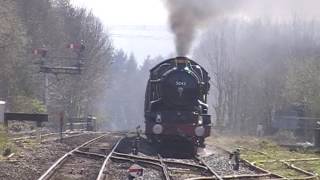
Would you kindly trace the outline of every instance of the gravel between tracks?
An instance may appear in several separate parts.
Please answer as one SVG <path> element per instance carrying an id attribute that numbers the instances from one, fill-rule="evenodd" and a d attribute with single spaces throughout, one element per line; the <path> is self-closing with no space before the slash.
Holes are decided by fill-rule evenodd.
<path id="1" fill-rule="evenodd" d="M 133 163 L 121 162 L 113 161 L 109 161 L 111 162 L 107 165 L 106 172 L 106 176 L 105 180 L 124 180 L 128 179 L 128 172 L 127 172 L 130 166 L 134 164 Z M 151 166 L 145 166 L 141 164 L 140 165 L 144 171 L 143 175 L 141 178 L 141 179 L 146 180 L 154 180 L 163 179 L 162 177 L 161 170 L 159 170 L 155 168 L 151 168 Z"/>
<path id="2" fill-rule="evenodd" d="M 211 144 L 207 146 L 207 150 L 209 150 L 210 155 L 203 157 L 203 159 L 207 164 L 210 167 L 221 176 L 233 175 L 252 174 L 260 174 L 254 170 L 246 165 L 242 163 L 240 163 L 239 170 L 237 171 L 233 170 L 232 164 L 231 166 L 229 163 L 229 154 L 228 154 L 220 149 Z"/>
<path id="3" fill-rule="evenodd" d="M 11 162 L 9 161 L 0 161 L 0 180 L 16 179 L 23 180 L 34 180 L 38 178 L 59 158 L 69 151 L 87 141 L 95 137 L 100 136 L 97 134 L 84 134 L 83 136 L 79 136 L 65 139 L 63 143 L 55 142 L 46 142 L 41 144 L 31 143 L 26 144 L 20 142 L 17 145 L 17 149 L 18 153 L 13 157 Z"/>
<path id="4" fill-rule="evenodd" d="M 55 141 L 45 142 L 41 144 L 31 143 L 24 143 L 18 142 L 17 146 L 18 152 L 13 158 L 14 161 L 10 162 L 6 161 L 0 161 L 0 180 L 15 179 L 24 180 L 37 179 L 59 158 L 72 149 L 93 138 L 97 137 L 102 134 L 86 134 L 82 136 L 78 136 L 67 139 L 62 143 L 56 142 Z M 221 176 L 230 175 L 253 174 L 258 174 L 242 163 L 239 171 L 234 171 L 229 163 L 229 159 L 228 155 L 209 145 L 207 150 L 212 152 L 203 157 L 203 160 L 215 171 Z M 106 179 L 127 179 L 128 173 L 128 168 L 134 163 L 115 160 L 109 161 L 106 170 Z M 140 164 L 144 169 L 144 174 L 143 179 L 149 180 L 158 179 L 164 179 L 161 169 L 158 167 L 144 164 Z M 146 157 L 156 157 L 156 151 L 153 146 L 146 142 L 145 139 L 141 139 L 139 151 L 139 155 L 142 155 Z M 92 180 L 91 175 L 95 175 L 96 177 L 97 172 L 89 170 L 86 170 L 86 167 L 100 165 L 102 163 L 94 163 L 93 161 L 82 158 L 77 163 L 81 164 L 79 169 L 85 171 Z M 130 153 L 133 138 L 126 138 L 119 146 L 118 151 L 124 153 Z M 193 175 L 188 175 L 188 172 L 182 172 L 177 174 L 176 178 L 181 179 L 189 177 L 193 177 Z M 193 164 L 192 160 L 184 159 L 174 159 L 164 158 L 167 160 L 181 161 Z M 72 179 L 75 179 L 80 172 L 69 173 Z M 110 147 L 111 144 L 105 143 L 100 143 L 101 148 L 106 147 Z M 178 166 L 177 169 L 183 171 L 188 168 Z M 102 153 L 100 152 L 93 149 L 94 153 Z M 67 171 L 72 171 L 72 169 L 67 169 Z M 110 134 L 110 137 L 115 135 Z"/>
<path id="5" fill-rule="evenodd" d="M 200 156 L 206 164 L 214 170 L 217 174 L 221 176 L 236 175 L 249 175 L 260 174 L 254 170 L 250 167 L 244 164 L 240 163 L 240 166 L 239 170 L 233 170 L 233 166 L 229 162 L 229 155 L 223 151 L 213 146 L 208 146 L 203 156 Z M 183 165 L 169 165 L 169 169 L 174 169 L 169 171 L 170 175 L 171 174 L 173 179 L 182 179 L 203 176 L 208 176 L 207 172 L 204 171 L 200 172 L 193 168 L 187 167 Z M 151 145 L 147 143 L 142 138 L 139 150 L 140 150 L 139 156 L 157 158 L 155 151 Z M 118 151 L 125 153 L 129 153 L 130 147 L 134 138 L 128 138 L 123 142 L 127 142 L 120 145 Z M 185 158 L 187 159 L 164 158 L 164 160 L 174 161 L 178 162 L 194 164 L 195 165 L 200 165 L 192 159 Z M 118 168 L 111 168 L 112 172 Z M 189 169 L 191 171 L 186 171 Z M 123 169 L 127 169 L 127 167 Z M 126 175 L 126 173 L 123 174 Z"/>
<path id="6" fill-rule="evenodd" d="M 97 175 L 98 174 L 100 169 L 103 162 L 103 159 L 97 160 L 98 159 L 93 159 L 77 156 L 73 156 L 70 158 L 64 163 L 63 168 L 59 169 L 55 175 L 50 179 L 55 180 L 61 180 L 72 179 L 83 180 L 96 179 Z"/>
<path id="7" fill-rule="evenodd" d="M 214 154 L 207 157 L 203 158 L 204 160 L 207 164 L 209 166 L 217 173 L 221 176 L 232 175 L 251 174 L 258 174 L 254 171 L 253 171 L 247 166 L 241 163 L 238 171 L 233 170 L 232 166 L 228 163 L 229 161 L 229 157 L 228 159 L 227 155 L 223 155 L 219 154 L 219 155 Z"/>

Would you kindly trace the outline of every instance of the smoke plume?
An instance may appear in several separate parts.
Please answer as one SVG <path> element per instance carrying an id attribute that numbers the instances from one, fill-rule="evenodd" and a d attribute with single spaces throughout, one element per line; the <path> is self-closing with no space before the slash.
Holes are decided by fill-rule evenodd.
<path id="1" fill-rule="evenodd" d="M 177 53 L 178 55 L 183 56 L 187 54 L 191 48 L 194 37 L 197 30 L 207 24 L 207 23 L 211 18 L 216 17 L 223 14 L 233 7 L 230 6 L 233 5 L 236 0 L 194 0 L 165 0 L 166 6 L 169 12 L 169 17 L 170 27 L 175 36 L 175 41 Z"/>
<path id="2" fill-rule="evenodd" d="M 208 22 L 212 19 L 222 15 L 234 15 L 238 14 L 245 15 L 252 18 L 266 18 L 278 20 L 287 20 L 293 17 L 298 16 L 298 17 L 318 19 L 320 18 L 320 12 L 318 8 L 320 5 L 320 1 L 316 0 L 163 0 L 169 12 L 169 17 L 170 27 L 175 36 L 175 41 L 177 54 L 183 56 L 187 54 L 190 49 L 197 30 L 208 25 Z"/>

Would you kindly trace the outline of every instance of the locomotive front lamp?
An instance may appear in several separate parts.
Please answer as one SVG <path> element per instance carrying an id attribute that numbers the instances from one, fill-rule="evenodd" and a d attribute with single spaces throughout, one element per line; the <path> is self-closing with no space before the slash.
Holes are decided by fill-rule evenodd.
<path id="1" fill-rule="evenodd" d="M 204 136 L 205 132 L 205 130 L 203 126 L 199 126 L 195 128 L 195 132 L 196 136 L 200 137 L 203 136 Z"/>
<path id="2" fill-rule="evenodd" d="M 163 126 L 159 124 L 155 124 L 157 125 L 154 125 L 152 129 L 153 133 L 158 135 L 162 133 L 163 131 Z"/>

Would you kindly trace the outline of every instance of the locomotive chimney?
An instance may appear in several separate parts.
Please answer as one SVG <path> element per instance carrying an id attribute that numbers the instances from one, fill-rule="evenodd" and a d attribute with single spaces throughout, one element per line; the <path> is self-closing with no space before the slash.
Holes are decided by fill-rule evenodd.
<path id="1" fill-rule="evenodd" d="M 188 62 L 188 58 L 186 57 L 181 57 L 183 56 L 179 57 L 176 57 L 175 59 L 176 65 L 178 69 L 182 69 L 186 67 Z"/>

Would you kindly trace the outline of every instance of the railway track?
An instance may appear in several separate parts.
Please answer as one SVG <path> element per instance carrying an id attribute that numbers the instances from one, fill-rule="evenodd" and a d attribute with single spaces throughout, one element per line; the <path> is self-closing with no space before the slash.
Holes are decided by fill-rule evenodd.
<path id="1" fill-rule="evenodd" d="M 222 180 L 222 177 L 203 161 L 200 157 L 196 156 L 190 159 L 186 160 L 170 160 L 166 161 L 160 156 L 162 155 L 158 155 L 160 161 L 167 170 L 168 175 L 170 180 L 189 179 L 189 180 L 201 177 L 208 177 L 220 180 Z"/>
<path id="2" fill-rule="evenodd" d="M 93 179 L 102 180 L 104 175 L 105 167 L 109 160 L 111 155 L 115 150 L 123 138 L 123 136 L 117 135 L 104 134 L 96 138 L 94 138 L 75 148 L 63 156 L 54 163 L 38 180 L 43 180 L 66 179 Z"/>
<path id="3" fill-rule="evenodd" d="M 228 175 L 223 177 L 223 179 L 286 179 L 286 178 L 282 176 L 266 170 L 261 168 L 250 162 L 242 158 L 240 159 L 240 163 L 259 173 L 255 174 L 248 174 L 232 175 Z M 229 150 L 220 146 L 215 145 L 216 148 L 222 152 L 227 154 L 228 155 L 232 154 L 233 153 Z"/>
<path id="4" fill-rule="evenodd" d="M 176 180 L 185 179 L 189 180 L 212 179 L 280 179 L 284 179 L 284 177 L 278 175 L 260 168 L 249 162 L 245 160 L 241 159 L 240 162 L 240 167 L 239 171 L 232 170 L 232 166 L 228 164 L 229 160 L 229 155 L 231 152 L 221 148 L 220 150 L 215 152 L 216 154 L 204 157 L 196 156 L 186 159 L 164 158 L 158 154 L 148 154 L 140 153 L 137 155 L 130 154 L 126 152 L 114 152 L 111 157 L 111 160 L 117 162 L 120 164 L 128 163 L 132 165 L 133 164 L 137 164 L 143 167 L 148 171 L 151 169 L 159 171 L 161 173 L 155 179 Z M 126 178 L 124 172 L 123 175 L 118 177 Z M 146 179 L 152 179 L 148 175 Z M 127 168 L 126 165 L 123 169 Z M 121 167 L 120 165 L 117 166 Z"/>
<path id="5" fill-rule="evenodd" d="M 283 179 L 269 172 L 257 174 L 228 175 L 221 176 L 212 168 L 201 158 L 196 156 L 191 159 L 170 159 L 162 158 L 160 155 L 159 158 L 144 156 L 139 156 L 130 154 L 126 154 L 114 152 L 110 159 L 116 160 L 142 164 L 156 166 L 162 171 L 162 178 L 166 180 L 177 180 L 181 179 L 194 180 L 217 179 L 215 180 L 230 179 L 271 179 L 276 178 Z M 258 169 L 259 171 L 262 169 Z"/>
<path id="6" fill-rule="evenodd" d="M 141 156 L 114 152 L 110 159 L 124 161 L 141 164 L 147 165 L 157 166 L 162 172 L 162 179 L 169 180 L 175 180 L 186 179 L 190 180 L 203 179 L 215 179 L 220 180 L 225 179 L 221 176 L 205 163 L 201 157 L 195 156 L 190 159 L 170 159 L 164 158 L 158 154 L 158 157 Z"/>
<path id="7" fill-rule="evenodd" d="M 90 140 L 67 153 L 52 165 L 38 180 L 71 179 L 94 179 L 98 180 L 115 179 L 128 179 L 128 169 L 134 164 L 140 165 L 144 170 L 143 179 L 187 180 L 214 179 L 220 180 L 223 179 L 286 179 L 283 177 L 260 168 L 241 158 L 241 165 L 243 169 L 237 172 L 230 170 L 230 166 L 219 165 L 219 161 L 225 163 L 228 158 L 226 158 L 231 152 L 217 146 L 225 154 L 223 155 L 217 152 L 216 156 L 210 157 L 217 160 L 207 159 L 211 156 L 201 157 L 196 155 L 186 159 L 179 159 L 163 157 L 157 153 L 148 154 L 140 153 L 137 155 L 127 152 L 123 152 L 123 148 L 127 150 L 131 147 L 123 134 L 109 133 Z M 128 144 L 123 147 L 118 144 Z M 243 170 L 246 167 L 247 171 Z"/>
<path id="8" fill-rule="evenodd" d="M 87 131 L 89 132 L 64 132 L 62 133 L 63 137 L 63 139 L 71 138 L 84 135 L 85 134 L 103 134 L 100 132 L 91 132 Z M 60 133 L 47 133 L 45 134 L 41 134 L 40 136 L 41 142 L 52 141 L 60 139 Z M 15 142 L 16 142 L 28 140 L 36 139 L 39 137 L 35 135 L 31 135 L 29 136 L 24 136 L 10 139 Z"/>
<path id="9" fill-rule="evenodd" d="M 273 158 L 273 157 L 266 153 L 260 151 L 252 150 L 254 149 L 243 148 L 243 149 L 257 153 L 263 156 L 267 157 L 268 160 L 264 161 L 256 162 L 249 163 L 251 162 L 244 160 L 245 162 L 250 164 L 254 166 L 259 163 L 272 163 L 276 164 L 276 163 L 284 165 L 284 166 L 290 170 L 294 171 L 304 176 L 305 177 L 293 178 L 296 179 L 304 180 L 309 179 L 319 179 L 319 175 L 312 172 L 308 172 L 308 171 L 301 168 L 295 166 L 294 163 L 300 161 L 315 161 L 319 160 L 318 158 L 300 159 L 278 160 Z M 286 177 L 280 176 L 284 178 Z"/>

